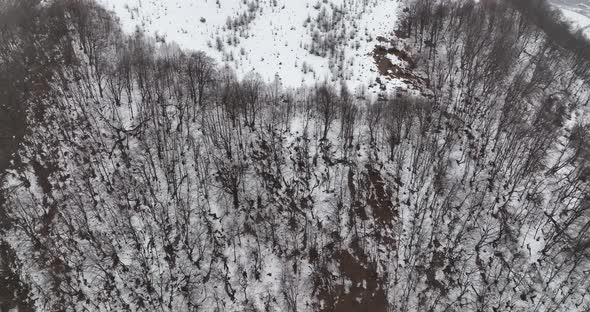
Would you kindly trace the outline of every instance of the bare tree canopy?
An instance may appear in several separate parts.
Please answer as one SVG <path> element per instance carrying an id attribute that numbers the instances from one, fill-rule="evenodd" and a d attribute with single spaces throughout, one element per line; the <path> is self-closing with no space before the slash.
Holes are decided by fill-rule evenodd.
<path id="1" fill-rule="evenodd" d="M 295 88 L 284 88 L 279 77 L 269 82 L 255 69 L 243 75 L 230 62 L 220 61 L 202 51 L 187 51 L 161 37 L 153 38 L 139 30 L 125 34 L 114 15 L 91 0 L 0 1 L 0 297 L 0 311 L 17 306 L 22 311 L 584 311 L 590 310 L 590 126 L 587 119 L 590 96 L 590 47 L 583 35 L 572 33 L 545 1 L 482 1 L 417 0 L 400 3 L 400 19 L 388 38 L 377 38 L 372 56 L 379 81 L 396 80 L 404 88 L 374 96 L 352 88 L 345 76 Z M 346 59 L 339 47 L 345 22 L 336 5 L 332 15 L 319 2 L 312 54 Z M 225 27 L 239 32 L 252 22 L 262 1 L 246 1 L 249 13 L 228 20 Z M 238 44 L 219 39 L 215 50 Z M 280 9 L 280 1 L 272 1 L 272 8 Z"/>

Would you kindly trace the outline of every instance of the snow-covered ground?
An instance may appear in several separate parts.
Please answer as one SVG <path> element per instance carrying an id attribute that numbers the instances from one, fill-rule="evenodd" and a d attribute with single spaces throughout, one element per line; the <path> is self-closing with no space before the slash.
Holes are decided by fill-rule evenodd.
<path id="1" fill-rule="evenodd" d="M 590 18 L 577 12 L 566 9 L 561 9 L 561 13 L 562 13 L 564 18 L 570 22 L 575 30 L 581 29 L 585 29 L 584 30 L 587 35 L 590 34 L 590 32 L 588 28 L 590 25 Z"/>
<path id="2" fill-rule="evenodd" d="M 250 71 L 257 71 L 268 83 L 278 77 L 285 86 L 296 87 L 324 80 L 346 80 L 350 89 L 356 90 L 374 83 L 378 75 L 373 58 L 369 55 L 378 43 L 376 36 L 390 37 L 396 24 L 398 0 L 210 0 L 99 0 L 105 7 L 114 11 L 120 19 L 125 31 L 132 32 L 138 27 L 159 38 L 178 43 L 182 48 L 205 51 L 219 62 L 231 64 L 241 78 Z M 388 81 L 391 86 L 399 85 L 399 81 Z M 331 50 L 327 42 L 334 42 L 335 48 Z"/>
<path id="3" fill-rule="evenodd" d="M 560 11 L 563 16 L 563 18 L 571 24 L 574 31 L 583 30 L 586 35 L 590 37 L 590 1 L 586 0 L 552 0 L 551 3 Z"/>

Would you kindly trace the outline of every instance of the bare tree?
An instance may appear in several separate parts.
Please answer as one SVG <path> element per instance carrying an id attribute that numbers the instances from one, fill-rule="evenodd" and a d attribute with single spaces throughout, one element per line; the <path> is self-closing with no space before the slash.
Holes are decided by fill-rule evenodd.
<path id="1" fill-rule="evenodd" d="M 213 59 L 207 56 L 202 52 L 196 52 L 191 54 L 190 54 L 188 58 L 186 71 L 188 76 L 188 85 L 189 93 L 193 103 L 192 116 L 193 121 L 196 119 L 197 109 L 202 108 L 207 97 L 207 92 L 210 92 L 215 75 L 215 63 Z"/>
<path id="2" fill-rule="evenodd" d="M 325 83 L 315 88 L 315 102 L 317 111 L 320 119 L 322 123 L 322 135 L 321 139 L 326 141 L 332 122 L 336 119 L 338 112 L 338 97 L 334 90 L 334 88 L 326 83 Z"/>

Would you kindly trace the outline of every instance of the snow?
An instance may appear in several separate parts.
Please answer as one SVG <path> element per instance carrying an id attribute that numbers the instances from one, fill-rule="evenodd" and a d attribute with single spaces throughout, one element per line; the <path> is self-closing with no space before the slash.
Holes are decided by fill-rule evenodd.
<path id="1" fill-rule="evenodd" d="M 588 29 L 590 26 L 590 18 L 586 16 L 571 10 L 563 8 L 560 8 L 561 13 L 562 13 L 565 20 L 569 22 L 572 26 L 574 30 L 584 29 L 583 30 L 586 35 L 590 35 L 590 29 Z"/>
<path id="2" fill-rule="evenodd" d="M 182 48 L 203 51 L 215 58 L 218 62 L 231 64 L 240 78 L 252 71 L 259 72 L 268 83 L 279 77 L 284 86 L 293 87 L 312 84 L 318 81 L 346 80 L 351 90 L 356 90 L 373 83 L 378 75 L 373 58 L 369 55 L 378 43 L 375 38 L 379 36 L 390 37 L 396 21 L 398 3 L 394 0 L 344 0 L 322 1 L 313 0 L 291 1 L 285 0 L 263 1 L 228 0 L 221 1 L 207 0 L 99 0 L 106 8 L 114 11 L 120 17 L 124 32 L 131 33 L 139 27 L 154 36 L 178 43 Z M 344 34 L 346 39 L 338 40 L 336 51 L 343 50 L 344 58 L 332 55 L 320 56 L 309 53 L 313 35 L 318 33 L 319 28 L 320 37 L 329 33 L 333 35 Z M 336 25 L 334 30 L 323 31 L 315 19 L 324 13 L 333 23 L 335 14 L 339 16 L 342 11 L 342 22 Z M 242 16 L 242 25 L 233 24 L 229 29 L 228 24 Z M 400 83 L 392 82 L 393 87 Z M 219 39 L 222 46 L 217 45 Z"/>

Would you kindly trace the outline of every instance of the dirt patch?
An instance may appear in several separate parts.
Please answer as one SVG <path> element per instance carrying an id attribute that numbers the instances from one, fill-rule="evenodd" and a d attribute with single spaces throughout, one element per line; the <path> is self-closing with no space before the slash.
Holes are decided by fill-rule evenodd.
<path id="1" fill-rule="evenodd" d="M 351 212 L 356 217 L 363 221 L 368 220 L 366 208 L 369 208 L 375 221 L 375 225 L 387 230 L 391 229 L 399 214 L 397 209 L 393 202 L 393 190 L 387 186 L 379 171 L 369 164 L 365 166 L 366 171 L 360 174 L 358 181 L 355 181 L 355 173 L 353 169 L 350 169 L 348 175 L 348 187 L 351 199 Z"/>
<path id="2" fill-rule="evenodd" d="M 56 205 L 48 200 L 51 196 L 52 186 L 49 179 L 52 173 L 55 172 L 56 168 L 54 165 L 49 164 L 44 166 L 36 160 L 32 160 L 31 164 L 35 173 L 37 177 L 38 182 L 42 189 L 44 194 L 43 199 L 43 205 L 49 208 L 47 213 L 43 215 L 43 226 L 40 231 L 41 235 L 45 236 L 49 235 L 50 230 L 54 219 L 57 214 L 58 210 Z"/>
<path id="3" fill-rule="evenodd" d="M 386 185 L 378 170 L 377 170 L 370 165 L 366 165 L 368 186 L 368 193 L 367 204 L 372 208 L 373 214 L 377 224 L 385 228 L 390 229 L 398 216 L 398 212 L 392 201 L 393 195 L 393 191 L 389 188 Z"/>
<path id="4" fill-rule="evenodd" d="M 388 310 L 388 301 L 384 286 L 387 282 L 384 274 L 378 272 L 377 260 L 371 258 L 363 248 L 361 238 L 356 237 L 352 239 L 351 243 L 345 248 L 329 252 L 322 256 L 324 262 L 318 264 L 314 274 L 314 292 L 321 303 L 315 310 L 327 312 L 335 311 L 339 312 L 368 311 L 384 312 Z M 351 202 L 350 217 L 355 222 L 371 222 L 375 229 L 373 238 L 381 245 L 387 248 L 395 248 L 394 229 L 395 223 L 398 217 L 398 211 L 392 200 L 394 191 L 389 187 L 377 169 L 367 164 L 362 172 L 356 172 L 354 167 L 349 169 L 347 181 Z M 330 272 L 328 267 L 337 268 L 337 272 Z"/>
<path id="5" fill-rule="evenodd" d="M 359 194 L 358 196 L 355 183 L 355 173 L 351 167 L 348 174 L 348 186 L 351 198 L 351 208 L 350 212 L 352 215 L 350 216 L 353 220 L 355 216 L 361 219 L 359 220 L 365 221 L 369 219 L 365 211 L 365 208 Z"/>
<path id="6" fill-rule="evenodd" d="M 421 77 L 415 73 L 416 63 L 409 53 L 394 47 L 387 48 L 381 45 L 377 45 L 371 54 L 373 57 L 379 73 L 387 79 L 398 79 L 417 90 L 423 91 L 429 87 L 430 82 L 425 78 Z M 390 58 L 388 56 L 391 55 L 399 59 L 401 64 L 393 64 Z M 377 40 L 384 43 L 391 43 L 391 42 L 382 37 L 378 37 Z"/>
<path id="7" fill-rule="evenodd" d="M 346 250 L 337 251 L 332 258 L 337 261 L 340 276 L 336 277 L 324 267 L 320 268 L 315 274 L 314 283 L 314 288 L 322 305 L 317 307 L 317 311 L 328 312 L 357 312 L 361 311 L 374 312 L 386 312 L 388 307 L 386 294 L 383 288 L 386 281 L 377 274 L 376 264 L 368 260 L 368 257 L 358 248 L 353 248 L 354 254 Z"/>
<path id="8" fill-rule="evenodd" d="M 407 64 L 410 70 L 416 69 L 416 63 L 411 57 L 408 52 L 399 49 L 394 46 L 389 48 L 386 48 L 382 46 L 378 45 L 374 51 L 378 51 L 380 53 L 390 54 L 394 55 L 401 60 Z M 391 41 L 380 36 L 376 38 L 380 42 L 385 43 L 389 45 L 395 44 Z"/>

